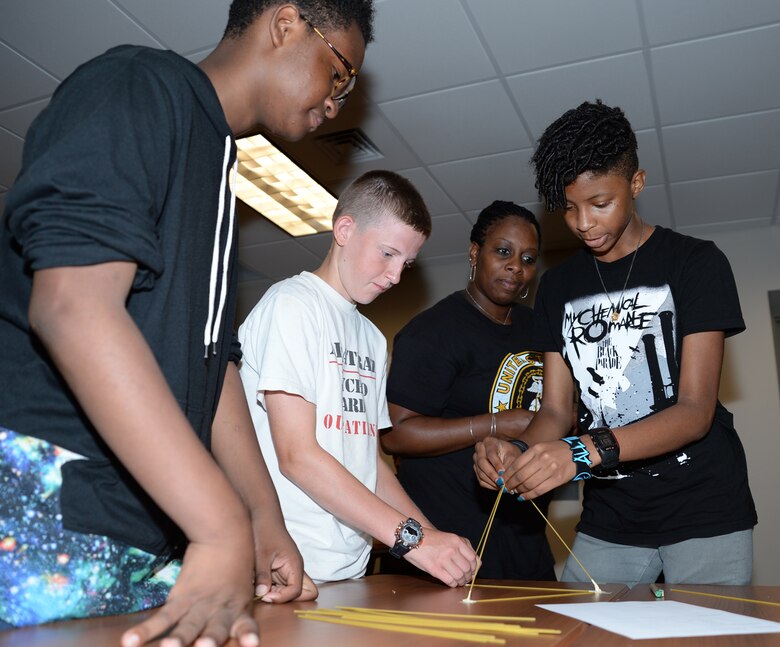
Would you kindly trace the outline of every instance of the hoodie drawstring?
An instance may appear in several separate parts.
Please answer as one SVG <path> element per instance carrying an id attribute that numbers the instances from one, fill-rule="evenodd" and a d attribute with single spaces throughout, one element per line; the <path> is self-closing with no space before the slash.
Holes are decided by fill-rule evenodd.
<path id="1" fill-rule="evenodd" d="M 222 173 L 219 196 L 219 202 L 212 257 L 209 286 L 209 306 L 208 315 L 204 331 L 204 358 L 208 357 L 208 348 L 211 343 L 214 347 L 213 352 L 220 332 L 222 315 L 226 298 L 228 265 L 232 244 L 235 208 L 235 195 L 228 185 L 228 169 L 232 144 L 231 136 L 226 136 Z M 215 310 L 217 279 L 220 261 L 219 249 L 220 237 L 225 208 L 225 189 L 231 190 L 228 235 L 223 256 L 219 302 Z M 237 170 L 237 161 L 233 163 L 231 181 L 234 181 Z"/>

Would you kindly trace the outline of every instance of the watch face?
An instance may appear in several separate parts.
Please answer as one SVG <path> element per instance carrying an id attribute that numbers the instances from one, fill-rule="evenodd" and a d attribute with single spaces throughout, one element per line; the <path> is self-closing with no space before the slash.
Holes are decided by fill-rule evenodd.
<path id="1" fill-rule="evenodd" d="M 617 449 L 616 443 L 612 441 L 614 437 L 610 431 L 600 431 L 591 435 L 594 442 L 597 446 L 597 448 L 607 451 Z"/>
<path id="2" fill-rule="evenodd" d="M 602 462 L 598 469 L 612 469 L 618 465 L 620 448 L 615 437 L 609 428 L 600 427 L 592 430 L 589 433 L 594 444 L 602 460 Z"/>
<path id="3" fill-rule="evenodd" d="M 419 529 L 410 523 L 405 523 L 402 527 L 400 531 L 400 539 L 405 543 L 411 545 L 415 545 L 419 542 L 420 538 L 420 534 Z"/>

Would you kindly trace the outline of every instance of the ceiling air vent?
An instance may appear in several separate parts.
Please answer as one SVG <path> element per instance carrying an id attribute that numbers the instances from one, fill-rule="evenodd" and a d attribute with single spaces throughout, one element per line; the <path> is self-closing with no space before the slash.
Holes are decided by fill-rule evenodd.
<path id="1" fill-rule="evenodd" d="M 373 142 L 359 129 L 350 129 L 342 131 L 320 135 L 314 139 L 317 146 L 330 162 L 339 165 L 364 162 L 382 159 L 383 155 Z"/>

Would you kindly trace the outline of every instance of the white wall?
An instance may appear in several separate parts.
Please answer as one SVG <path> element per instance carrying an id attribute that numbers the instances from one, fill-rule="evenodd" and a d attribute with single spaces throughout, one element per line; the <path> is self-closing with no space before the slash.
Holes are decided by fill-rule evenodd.
<path id="1" fill-rule="evenodd" d="M 780 539 L 780 431 L 780 394 L 768 297 L 768 291 L 780 289 L 780 226 L 708 235 L 729 258 L 735 275 L 747 331 L 726 341 L 726 354 L 721 382 L 721 401 L 735 415 L 735 424 L 746 450 L 751 487 L 758 511 L 759 522 L 754 535 L 754 583 L 766 585 L 780 585 L 780 561 L 777 557 L 778 548 L 774 543 Z"/>

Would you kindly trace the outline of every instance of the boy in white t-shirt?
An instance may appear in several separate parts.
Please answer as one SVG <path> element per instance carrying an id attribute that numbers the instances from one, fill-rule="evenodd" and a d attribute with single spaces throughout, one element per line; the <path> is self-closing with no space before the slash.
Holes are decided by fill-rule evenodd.
<path id="1" fill-rule="evenodd" d="M 358 312 L 356 304 L 367 304 L 399 281 L 402 271 L 410 265 L 431 231 L 430 217 L 421 196 L 407 179 L 389 171 L 371 171 L 358 178 L 342 193 L 333 216 L 333 241 L 323 264 L 312 273 L 304 272 L 271 287 L 238 330 L 244 356 L 240 372 L 258 438 L 276 487 L 288 529 L 302 553 L 306 571 L 316 583 L 360 577 L 365 573 L 373 537 L 391 547 L 391 554 L 405 559 L 451 586 L 464 585 L 476 571 L 477 558 L 467 539 L 435 530 L 408 496 L 378 451 L 378 430 L 390 426 L 385 395 L 386 340 L 376 326 Z"/>

